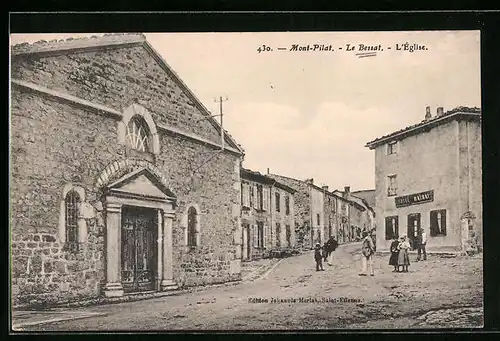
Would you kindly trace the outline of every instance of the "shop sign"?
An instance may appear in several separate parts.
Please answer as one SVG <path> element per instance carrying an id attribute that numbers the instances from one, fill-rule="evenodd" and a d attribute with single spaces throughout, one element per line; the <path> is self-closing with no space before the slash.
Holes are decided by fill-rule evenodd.
<path id="1" fill-rule="evenodd" d="M 435 191 L 432 190 L 424 192 L 398 197 L 395 198 L 395 202 L 397 208 L 402 207 L 428 202 L 432 202 L 434 199 L 434 192 Z"/>

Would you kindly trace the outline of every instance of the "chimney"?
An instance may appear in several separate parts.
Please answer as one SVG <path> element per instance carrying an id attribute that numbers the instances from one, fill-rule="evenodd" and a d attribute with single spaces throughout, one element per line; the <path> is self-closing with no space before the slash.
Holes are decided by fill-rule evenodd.
<path id="1" fill-rule="evenodd" d="M 438 107 L 437 110 L 437 117 L 439 117 L 443 115 L 444 114 L 443 107 Z"/>
<path id="2" fill-rule="evenodd" d="M 427 121 L 431 119 L 431 111 L 429 106 L 426 107 L 425 121 Z"/>
<path id="3" fill-rule="evenodd" d="M 323 185 L 322 188 L 324 191 L 328 192 L 329 188 L 329 186 L 327 185 Z"/>
<path id="4" fill-rule="evenodd" d="M 270 174 L 270 170 L 271 169 L 267 168 L 267 174 Z"/>
<path id="5" fill-rule="evenodd" d="M 342 197 L 346 199 L 349 198 L 350 194 L 350 188 L 349 186 L 345 186 L 344 188 L 344 192 L 342 193 Z"/>
<path id="6" fill-rule="evenodd" d="M 305 182 L 309 184 L 314 184 L 314 179 L 312 178 L 308 179 L 306 179 Z"/>

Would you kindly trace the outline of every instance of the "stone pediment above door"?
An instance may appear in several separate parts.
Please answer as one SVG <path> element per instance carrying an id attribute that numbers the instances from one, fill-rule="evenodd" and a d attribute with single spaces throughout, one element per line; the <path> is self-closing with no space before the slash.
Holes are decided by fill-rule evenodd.
<path id="1" fill-rule="evenodd" d="M 111 184 L 107 186 L 110 193 L 119 196 L 134 197 L 146 199 L 159 200 L 166 201 L 175 200 L 175 195 L 159 181 L 155 175 L 147 168 L 142 168 L 125 175 Z"/>

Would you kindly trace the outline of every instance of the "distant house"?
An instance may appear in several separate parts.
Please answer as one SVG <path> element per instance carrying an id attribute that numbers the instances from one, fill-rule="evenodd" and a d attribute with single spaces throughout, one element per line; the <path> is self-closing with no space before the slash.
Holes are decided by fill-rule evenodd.
<path id="1" fill-rule="evenodd" d="M 292 247 L 296 245 L 294 214 L 294 189 L 269 177 L 257 172 L 242 168 L 240 172 L 241 178 L 241 192 L 242 196 L 241 200 L 242 248 L 242 260 L 249 260 L 261 258 L 266 251 L 275 250 L 286 247 Z"/>
<path id="2" fill-rule="evenodd" d="M 438 108 L 435 116 L 431 116 L 430 107 L 427 107 L 424 119 L 418 123 L 369 142 L 365 146 L 375 151 L 377 243 L 380 250 L 388 250 L 392 238 L 407 235 L 414 245 L 420 236 L 422 229 L 427 233 L 427 249 L 448 251 L 465 249 L 471 245 L 481 244 L 482 228 L 482 179 L 481 112 L 479 108 L 461 107 L 445 112 L 442 107 Z"/>
<path id="3" fill-rule="evenodd" d="M 363 190 L 353 191 L 350 193 L 354 196 L 365 200 L 368 205 L 372 208 L 375 209 L 376 205 L 375 198 L 375 189 L 370 189 L 372 190 Z"/>
<path id="4" fill-rule="evenodd" d="M 98 37 L 15 45 L 11 50 L 11 174 L 10 185 L 12 292 L 13 305 L 40 303 L 58 303 L 107 296 L 121 296 L 144 291 L 163 291 L 181 287 L 237 280 L 241 278 L 240 263 L 240 167 L 244 152 L 212 117 L 206 109 L 141 34 L 121 34 Z"/>
<path id="5" fill-rule="evenodd" d="M 295 232 L 297 236 L 297 241 L 300 246 L 307 248 L 312 248 L 316 242 L 320 243 L 325 241 L 325 225 L 324 202 L 324 189 L 315 185 L 313 179 L 301 180 L 275 174 L 267 174 L 267 176 L 287 185 L 295 189 L 294 200 L 294 210 Z"/>
<path id="6" fill-rule="evenodd" d="M 340 197 L 345 201 L 345 202 L 348 207 L 347 223 L 341 226 L 342 231 L 341 234 L 344 241 L 355 241 L 361 239 L 363 231 L 371 232 L 375 227 L 375 212 L 365 199 L 356 196 L 351 193 L 349 185 L 343 191 L 336 190 L 331 193 Z"/>

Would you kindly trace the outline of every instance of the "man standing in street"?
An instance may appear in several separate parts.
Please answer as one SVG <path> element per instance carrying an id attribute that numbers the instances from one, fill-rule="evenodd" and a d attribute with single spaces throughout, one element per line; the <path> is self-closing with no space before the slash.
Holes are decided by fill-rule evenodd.
<path id="1" fill-rule="evenodd" d="M 336 249 L 338 247 L 338 243 L 337 242 L 333 236 L 330 236 L 329 240 L 325 243 L 324 247 L 325 253 L 324 261 L 326 261 L 329 266 L 332 266 L 333 254 L 333 253 Z"/>
<path id="2" fill-rule="evenodd" d="M 362 270 L 360 276 L 367 276 L 367 267 L 371 268 L 370 269 L 370 276 L 374 276 L 373 262 L 373 258 L 375 251 L 375 246 L 372 239 L 370 235 L 366 232 L 367 231 L 363 232 L 362 253 L 361 257 L 362 265 Z"/>
<path id="3" fill-rule="evenodd" d="M 320 244 L 321 243 L 316 243 L 314 255 L 314 257 L 316 264 L 316 271 L 324 271 L 322 263 L 323 256 L 321 250 L 322 252 L 322 248 Z"/>
<path id="4" fill-rule="evenodd" d="M 417 261 L 420 261 L 421 259 L 421 255 L 423 252 L 423 260 L 426 260 L 426 245 L 427 237 L 425 232 L 424 229 L 422 229 L 420 230 L 421 234 L 419 242 L 418 249 Z"/>

